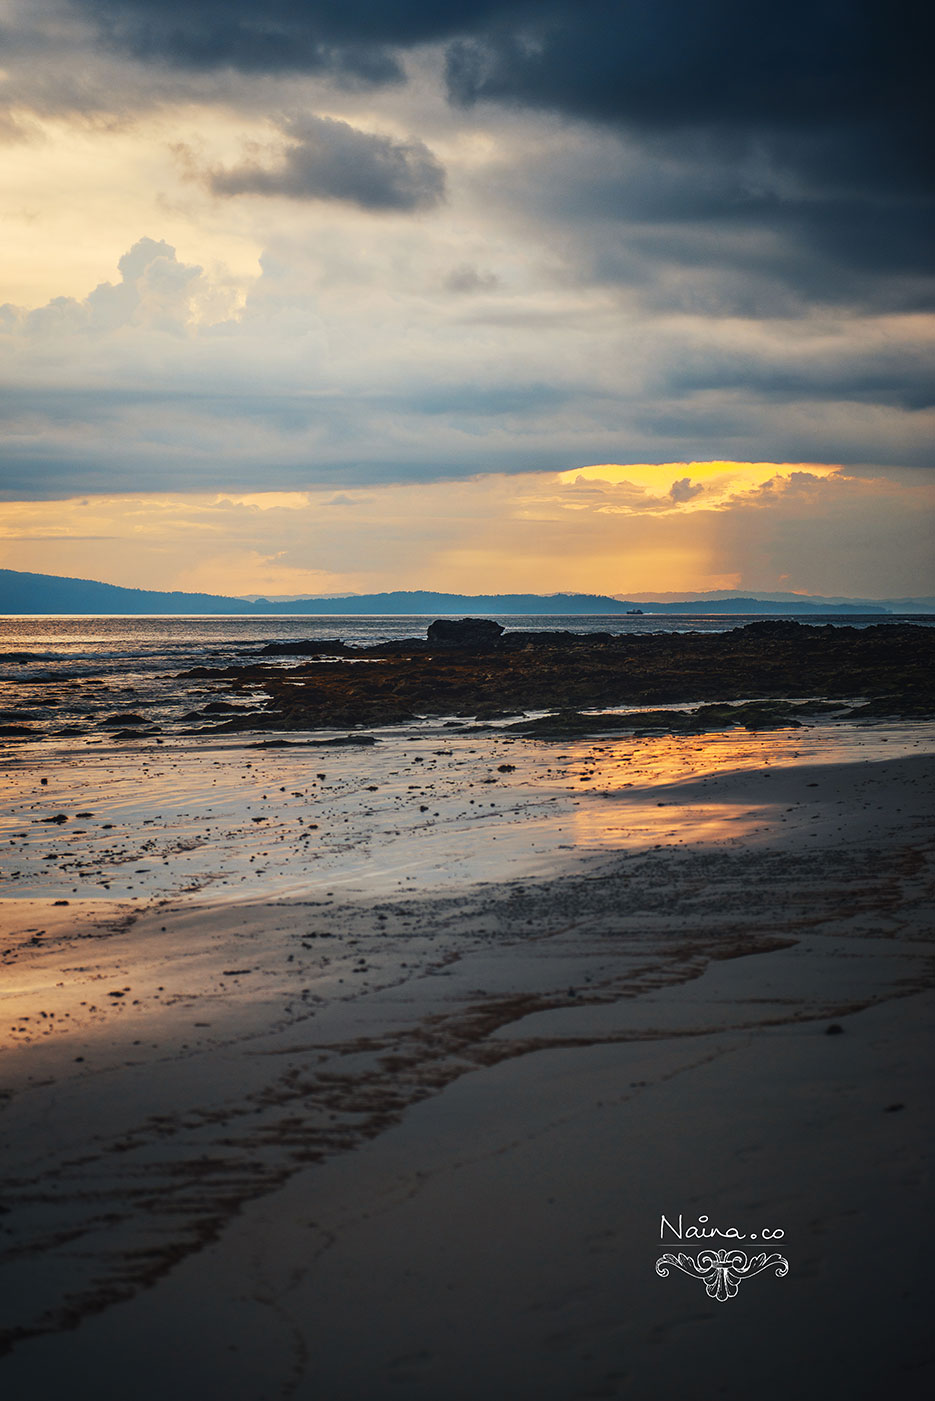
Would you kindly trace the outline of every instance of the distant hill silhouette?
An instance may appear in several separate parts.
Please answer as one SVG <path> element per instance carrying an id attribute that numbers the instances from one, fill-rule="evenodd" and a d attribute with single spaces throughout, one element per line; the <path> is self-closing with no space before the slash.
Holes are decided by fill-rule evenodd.
<path id="1" fill-rule="evenodd" d="M 539 615 L 623 614 L 639 608 L 644 614 L 746 614 L 887 613 L 891 610 L 877 604 L 830 604 L 802 599 L 780 602 L 750 598 L 718 598 L 688 601 L 633 602 L 601 595 L 559 593 L 550 595 L 524 594 L 467 595 L 426 591 L 396 591 L 344 597 L 254 601 L 204 593 L 164 592 L 126 588 L 95 581 L 0 569 L 0 614 L 209 615 L 260 615 L 445 614 L 516 614 Z"/>

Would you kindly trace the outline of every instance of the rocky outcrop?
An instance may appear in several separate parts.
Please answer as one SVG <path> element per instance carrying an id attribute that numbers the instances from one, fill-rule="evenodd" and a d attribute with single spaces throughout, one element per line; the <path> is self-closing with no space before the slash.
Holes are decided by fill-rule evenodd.
<path id="1" fill-rule="evenodd" d="M 469 618 L 459 620 L 447 619 L 439 619 L 430 624 L 427 633 L 429 645 L 474 650 L 495 646 L 504 630 L 502 625 L 492 620 Z"/>
<path id="2" fill-rule="evenodd" d="M 571 712 L 623 706 L 670 706 L 677 703 L 770 702 L 807 697 L 870 705 L 865 714 L 935 716 L 935 628 L 891 623 L 864 628 L 758 623 L 723 633 L 644 634 L 500 633 L 500 624 L 465 619 L 472 629 L 451 634 L 452 620 L 434 622 L 428 632 L 458 637 L 459 641 L 382 645 L 352 650 L 354 655 L 329 661 L 306 660 L 288 668 L 271 663 L 219 669 L 196 668 L 184 675 L 225 684 L 254 705 L 258 688 L 265 692 L 268 706 L 262 715 L 241 713 L 225 721 L 224 729 L 295 730 L 397 724 L 422 716 L 492 717 L 538 709 Z M 724 715 L 725 723 L 751 723 L 759 728 L 796 719 L 792 712 L 760 704 L 745 714 Z M 667 714 L 657 722 L 671 728 L 709 726 L 720 717 L 708 713 L 685 720 Z M 653 729 L 653 719 L 643 716 L 643 727 Z M 466 644 L 467 636 L 484 640 Z"/>
<path id="3" fill-rule="evenodd" d="M 348 650 L 343 640 L 307 639 L 299 641 L 281 641 L 271 642 L 258 649 L 249 649 L 262 656 L 332 656 L 347 655 Z"/>

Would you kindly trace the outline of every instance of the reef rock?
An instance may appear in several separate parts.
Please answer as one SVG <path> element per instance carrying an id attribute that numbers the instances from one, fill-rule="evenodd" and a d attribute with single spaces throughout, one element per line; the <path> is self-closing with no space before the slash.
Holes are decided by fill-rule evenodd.
<path id="1" fill-rule="evenodd" d="M 427 635 L 429 643 L 438 646 L 469 649 L 486 648 L 496 644 L 504 630 L 502 625 L 492 620 L 465 618 L 460 620 L 440 619 L 433 622 L 428 626 Z"/>

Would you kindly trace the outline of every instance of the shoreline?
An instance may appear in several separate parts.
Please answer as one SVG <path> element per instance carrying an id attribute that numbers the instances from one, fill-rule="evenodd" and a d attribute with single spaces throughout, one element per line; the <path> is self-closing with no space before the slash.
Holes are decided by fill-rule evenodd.
<path id="1" fill-rule="evenodd" d="M 808 1086 L 808 1065 L 843 1047 L 863 1068 L 828 1072 L 829 1105 L 875 1104 L 898 1160 L 919 1161 L 918 1123 L 925 1099 L 905 1038 L 931 1000 L 929 844 L 934 739 L 930 726 L 903 725 L 545 743 L 487 734 L 460 737 L 443 756 L 408 735 L 329 753 L 314 803 L 340 838 L 310 887 L 277 896 L 263 875 L 252 898 L 209 899 L 210 884 L 179 900 L 164 886 L 87 901 L 53 891 L 0 902 L 6 932 L 5 1125 L 10 1146 L 4 1215 L 15 1307 L 0 1377 L 48 1386 L 100 1356 L 146 1356 L 167 1327 L 178 1348 L 133 1389 L 148 1401 L 166 1385 L 194 1399 L 196 1374 L 249 1401 L 260 1395 L 460 1397 L 482 1382 L 491 1397 L 566 1397 L 572 1384 L 624 1388 L 575 1353 L 552 1346 L 534 1321 L 539 1276 L 559 1313 L 577 1309 L 558 1262 L 572 1258 L 590 1337 L 600 1318 L 600 1367 L 628 1338 L 623 1372 L 651 1395 L 652 1332 L 720 1316 L 692 1281 L 658 1280 L 649 1261 L 654 1180 L 667 1184 L 657 1207 L 704 1211 L 723 1165 L 716 1136 L 694 1140 L 683 1188 L 676 1188 L 687 1114 L 722 1123 L 739 1147 L 757 1119 L 756 1085 L 780 1124 Z M 155 810 L 171 843 L 170 790 L 181 815 L 229 773 L 231 793 L 253 772 L 237 825 L 230 810 L 195 853 L 209 869 L 252 828 L 297 822 L 309 809 L 272 778 L 300 764 L 317 777 L 318 752 L 232 747 L 222 751 L 84 750 L 71 769 L 14 764 L 43 810 L 86 781 L 103 796 L 108 763 L 126 773 L 111 795 L 111 817 L 136 789 L 121 838 L 149 836 Z M 774 1166 L 728 1173 L 717 1194 L 724 1212 L 749 1216 L 757 1199 L 799 1224 L 814 1218 L 808 1136 L 773 1152 Z M 792 1320 L 838 1307 L 821 1290 L 823 1273 L 847 1253 L 834 1226 L 826 1255 L 811 1225 L 811 1276 L 798 1253 L 789 1279 L 744 1285 L 751 1309 L 793 1309 Z M 489 1231 L 512 1241 L 508 1275 L 518 1340 L 513 1358 L 472 1254 Z M 382 788 L 413 869 L 352 874 Z M 557 1216 L 539 1193 L 532 1222 L 513 1228 L 511 1213 L 538 1173 L 568 1175 Z M 591 1247 L 570 1245 L 595 1211 L 611 1234 L 595 1284 Z M 881 1213 L 898 1237 L 905 1212 L 925 1209 L 908 1180 Z M 868 1211 L 869 1167 L 842 1178 L 842 1204 Z M 861 1019 L 871 1018 L 889 1050 L 885 1066 L 869 1063 Z M 478 794 L 503 807 L 495 829 L 466 815 Z M 479 1237 L 457 1203 L 463 1189 L 486 1223 Z M 453 1271 L 440 1280 L 432 1240 L 446 1240 Z M 48 826 L 42 842 L 66 848 L 70 823 Z M 265 823 L 253 824 L 253 784 L 268 795 Z M 455 1292 L 457 1315 L 437 1316 L 438 1289 Z M 838 1158 L 865 1121 L 844 1116 Z M 552 1248 L 535 1223 L 541 1210 L 559 1231 Z M 472 1327 L 489 1345 L 468 1364 Z M 533 794 L 558 811 L 517 811 Z M 366 1347 L 352 1345 L 348 1317 L 367 1333 Z M 609 1132 L 603 1161 L 586 1148 Z M 282 1355 L 270 1344 L 286 1312 Z M 656 1145 L 648 1157 L 634 1125 Z"/>
<path id="2" fill-rule="evenodd" d="M 526 737 L 497 726 L 466 732 L 412 726 L 383 731 L 367 745 L 259 747 L 232 735 L 211 743 L 181 738 L 171 743 L 28 745 L 0 757 L 0 779 L 6 800 L 0 819 L 0 841 L 7 855 L 4 898 L 163 900 L 285 898 L 317 893 L 331 885 L 380 898 L 415 888 L 471 886 L 478 881 L 560 873 L 613 850 L 637 851 L 667 841 L 674 822 L 684 843 L 726 844 L 770 833 L 790 842 L 797 814 L 778 811 L 779 773 L 860 761 L 893 762 L 932 751 L 932 727 L 924 722 L 822 721 L 759 733 L 736 729 L 681 735 L 615 734 Z M 825 812 L 814 776 L 800 775 L 805 798 Z M 749 774 L 768 771 L 770 788 Z"/>

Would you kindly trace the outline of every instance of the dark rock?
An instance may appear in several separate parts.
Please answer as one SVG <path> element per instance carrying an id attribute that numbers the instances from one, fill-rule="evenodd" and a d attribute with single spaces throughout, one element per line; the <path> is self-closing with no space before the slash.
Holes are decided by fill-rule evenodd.
<path id="1" fill-rule="evenodd" d="M 689 734 L 742 725 L 762 732 L 863 703 L 858 716 L 935 714 L 935 628 L 889 623 L 867 628 L 812 626 L 775 619 L 720 633 L 579 634 L 565 631 L 505 632 L 495 620 L 438 618 L 429 629 L 429 638 L 351 648 L 345 657 L 298 659 L 292 666 L 272 661 L 186 673 L 228 685 L 233 700 L 249 704 L 259 689 L 267 696 L 267 710 L 253 714 L 238 708 L 215 729 L 266 731 L 338 730 L 406 723 L 417 717 L 477 717 L 550 711 L 546 719 L 513 727 L 525 733 L 583 735 L 612 731 Z M 790 703 L 789 696 L 822 697 L 821 701 Z M 692 711 L 674 711 L 671 706 L 691 702 Z M 449 728 L 465 728 L 456 721 L 442 719 Z M 630 715 L 607 713 L 620 708 Z"/>
<path id="2" fill-rule="evenodd" d="M 238 712 L 235 717 L 216 724 L 202 726 L 182 733 L 203 734 L 233 733 L 256 730 L 275 728 L 275 720 L 266 712 L 258 712 L 235 708 Z"/>
<path id="3" fill-rule="evenodd" d="M 356 734 L 321 740 L 292 741 L 284 739 L 265 740 L 252 744 L 250 748 L 267 749 L 289 747 L 369 747 L 376 744 L 376 737 L 366 734 Z"/>
<path id="4" fill-rule="evenodd" d="M 599 632 L 575 633 L 568 630 L 544 630 L 526 631 L 518 630 L 505 633 L 498 644 L 499 648 L 509 651 L 542 650 L 551 650 L 575 648 L 589 649 L 593 647 L 619 643 L 623 638 L 612 634 Z"/>
<path id="5" fill-rule="evenodd" d="M 755 638 L 797 638 L 806 631 L 819 631 L 805 624 L 790 620 L 777 619 L 758 621 L 744 625 L 733 632 L 741 632 Z"/>
<path id="6" fill-rule="evenodd" d="M 259 655 L 325 656 L 346 655 L 347 649 L 343 640 L 309 639 L 301 641 L 270 642 L 257 651 Z"/>
<path id="7" fill-rule="evenodd" d="M 384 656 L 411 655 L 415 653 L 423 652 L 428 649 L 428 644 L 425 638 L 404 638 L 373 645 L 362 650 L 366 655 L 375 657 Z"/>
<path id="8" fill-rule="evenodd" d="M 741 704 L 708 704 L 693 710 L 656 710 L 618 714 L 606 713 L 583 714 L 577 710 L 562 709 L 556 714 L 519 722 L 508 727 L 512 731 L 542 738 L 557 738 L 582 736 L 610 731 L 643 734 L 696 734 L 731 728 L 742 725 L 750 731 L 780 728 L 802 728 L 797 714 L 815 714 L 816 703 L 808 702 L 799 704 L 783 701 L 764 701 Z"/>
<path id="9" fill-rule="evenodd" d="M 427 629 L 427 636 L 429 643 L 439 646 L 474 650 L 494 646 L 504 631 L 503 626 L 493 620 L 466 618 L 461 620 L 445 619 L 434 620 Z"/>
<path id="10" fill-rule="evenodd" d="M 318 741 L 312 741 L 313 744 L 323 747 L 334 747 L 357 746 L 369 747 L 376 744 L 375 736 L 367 734 L 355 734 Z"/>
<path id="11" fill-rule="evenodd" d="M 618 715 L 585 715 L 573 710 L 559 710 L 557 714 L 521 721 L 506 727 L 510 730 L 534 737 L 553 739 L 581 736 L 607 729 L 623 730 L 632 727 L 632 719 L 629 725 L 626 717 Z"/>

